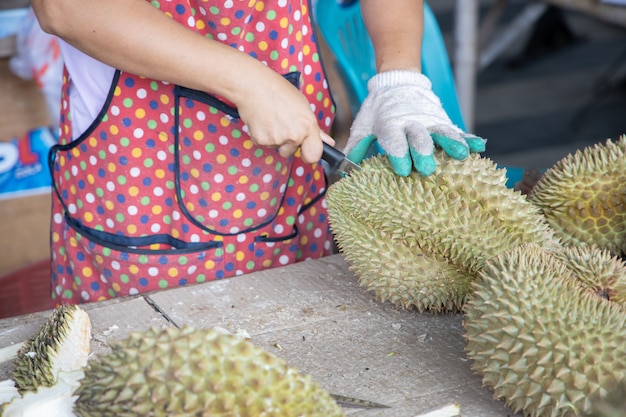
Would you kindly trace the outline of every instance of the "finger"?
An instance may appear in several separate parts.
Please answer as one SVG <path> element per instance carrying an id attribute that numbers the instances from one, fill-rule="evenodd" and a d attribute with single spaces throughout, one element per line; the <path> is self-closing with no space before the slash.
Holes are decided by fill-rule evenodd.
<path id="1" fill-rule="evenodd" d="M 394 171 L 398 175 L 403 176 L 407 176 L 412 172 L 413 165 L 409 149 L 408 139 L 406 129 L 405 129 L 398 125 L 393 124 L 388 126 L 388 128 L 381 129 L 378 139 L 378 143 L 382 149 L 387 155 Z"/>
<path id="2" fill-rule="evenodd" d="M 473 135 L 464 135 L 464 138 L 470 150 L 470 152 L 477 153 L 484 152 L 486 148 L 486 142 L 488 141 L 480 137 Z"/>
<path id="3" fill-rule="evenodd" d="M 408 129 L 407 136 L 413 166 L 417 172 L 424 176 L 432 175 L 436 169 L 436 165 L 433 154 L 434 150 L 434 144 L 430 134 L 422 125 L 415 125 Z"/>
<path id="4" fill-rule="evenodd" d="M 283 143 L 282 145 L 278 146 L 278 150 L 280 155 L 285 158 L 288 158 L 292 156 L 297 151 L 299 147 L 294 143 L 290 141 L 290 142 Z"/>
<path id="5" fill-rule="evenodd" d="M 376 132 L 379 144 L 386 154 L 399 158 L 401 158 L 409 154 L 409 148 L 406 130 L 400 125 L 391 124 L 380 127 Z"/>
<path id="6" fill-rule="evenodd" d="M 323 144 L 321 138 L 321 134 L 313 134 L 306 137 L 302 143 L 300 147 L 302 160 L 307 163 L 312 163 L 319 162 L 321 158 L 323 150 Z"/>
<path id="7" fill-rule="evenodd" d="M 436 163 L 434 157 L 432 153 L 427 155 L 419 153 L 415 151 L 411 147 L 411 155 L 415 169 L 419 173 L 423 176 L 427 176 L 431 175 L 435 172 L 436 168 Z"/>
<path id="8" fill-rule="evenodd" d="M 431 135 L 433 142 L 443 150 L 447 154 L 451 157 L 458 160 L 462 160 L 466 159 L 469 155 L 469 147 L 467 143 L 463 140 L 446 136 L 436 133 L 432 133 Z"/>
<path id="9" fill-rule="evenodd" d="M 434 150 L 433 140 L 429 132 L 421 123 L 416 123 L 406 128 L 406 139 L 412 151 L 418 154 L 425 155 L 432 155 Z"/>
<path id="10" fill-rule="evenodd" d="M 350 161 L 357 163 L 361 163 L 366 157 L 370 151 L 370 149 L 376 138 L 374 135 L 369 135 L 364 137 L 354 145 L 350 151 L 348 152 L 347 157 Z"/>
<path id="11" fill-rule="evenodd" d="M 397 175 L 405 177 L 409 176 L 411 172 L 413 167 L 412 160 L 408 151 L 404 156 L 398 157 L 388 154 L 387 156 L 391 165 L 393 170 Z"/>
<path id="12" fill-rule="evenodd" d="M 323 131 L 320 131 L 320 136 L 323 142 L 324 142 L 333 146 L 337 145 L 335 139 L 330 136 L 330 135 Z"/>
<path id="13" fill-rule="evenodd" d="M 372 130 L 370 127 L 366 128 L 361 127 L 355 124 L 353 124 L 350 129 L 350 132 L 344 152 L 349 153 L 352 149 L 355 146 L 365 138 L 372 135 Z"/>

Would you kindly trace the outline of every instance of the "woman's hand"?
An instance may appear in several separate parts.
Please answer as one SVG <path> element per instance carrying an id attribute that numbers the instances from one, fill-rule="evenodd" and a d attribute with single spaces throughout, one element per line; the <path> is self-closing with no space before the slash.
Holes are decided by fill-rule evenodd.
<path id="1" fill-rule="evenodd" d="M 322 153 L 322 141 L 334 145 L 335 141 L 321 129 L 308 101 L 302 93 L 283 77 L 269 68 L 260 68 L 248 77 L 253 85 L 249 89 L 241 91 L 242 98 L 235 102 L 242 120 L 247 124 L 249 133 L 254 143 L 260 146 L 265 146 L 278 149 L 280 154 L 284 157 L 292 156 L 299 148 L 303 160 L 308 163 L 314 163 L 320 160 Z"/>
<path id="2" fill-rule="evenodd" d="M 229 46 L 205 37 L 172 20 L 145 0 L 57 0 L 53 1 L 33 0 L 32 5 L 44 30 L 57 36 L 85 53 L 106 64 L 124 71 L 214 94 L 223 97 L 238 107 L 242 119 L 247 125 L 253 141 L 258 145 L 278 148 L 281 155 L 289 157 L 300 148 L 305 161 L 311 163 L 318 162 L 322 153 L 322 140 L 335 143 L 330 137 L 321 131 L 309 103 L 299 91 L 279 74 L 249 55 Z"/>

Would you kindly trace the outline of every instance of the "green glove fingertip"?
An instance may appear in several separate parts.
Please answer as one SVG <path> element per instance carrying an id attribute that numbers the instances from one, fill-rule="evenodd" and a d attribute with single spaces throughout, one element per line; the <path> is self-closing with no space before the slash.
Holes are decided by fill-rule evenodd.
<path id="1" fill-rule="evenodd" d="M 404 157 L 398 157 L 387 154 L 389 160 L 393 170 L 397 175 L 405 177 L 409 176 L 412 170 L 412 163 L 411 158 L 408 152 Z"/>
<path id="2" fill-rule="evenodd" d="M 458 160 L 462 160 L 466 159 L 469 155 L 469 146 L 458 141 L 437 133 L 432 133 L 431 135 L 433 142 L 439 146 L 442 149 L 451 157 Z"/>
<path id="3" fill-rule="evenodd" d="M 468 136 L 464 138 L 469 147 L 471 153 L 477 153 L 484 152 L 486 148 L 486 140 L 477 136 Z"/>
<path id="4" fill-rule="evenodd" d="M 372 145 L 376 141 L 376 136 L 372 135 L 368 135 L 360 140 L 348 154 L 347 157 L 352 162 L 359 164 L 365 159 Z"/>
<path id="5" fill-rule="evenodd" d="M 436 163 L 433 154 L 427 155 L 423 155 L 416 152 L 412 152 L 413 163 L 417 172 L 424 176 L 430 176 L 435 172 L 436 168 Z"/>

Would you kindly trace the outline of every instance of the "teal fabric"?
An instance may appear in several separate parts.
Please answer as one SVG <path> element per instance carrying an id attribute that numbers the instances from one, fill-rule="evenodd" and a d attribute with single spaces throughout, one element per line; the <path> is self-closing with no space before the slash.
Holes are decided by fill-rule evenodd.
<path id="1" fill-rule="evenodd" d="M 451 157 L 455 159 L 462 160 L 466 159 L 469 155 L 469 148 L 466 143 L 461 143 L 446 136 L 439 134 L 434 133 L 430 135 L 432 136 L 433 142 L 443 150 Z"/>
<path id="2" fill-rule="evenodd" d="M 436 167 L 436 163 L 432 154 L 428 155 L 422 155 L 418 153 L 411 148 L 411 152 L 413 164 L 414 167 L 417 172 L 424 176 L 432 175 L 435 171 Z"/>
<path id="3" fill-rule="evenodd" d="M 482 138 L 475 136 L 470 136 L 465 138 L 470 150 L 470 152 L 476 153 L 480 153 L 485 151 L 486 147 L 486 140 Z"/>
<path id="4" fill-rule="evenodd" d="M 378 146 L 373 146 L 377 138 L 373 135 L 369 135 L 361 140 L 357 144 L 346 156 L 349 160 L 358 164 L 368 157 L 381 153 Z"/>

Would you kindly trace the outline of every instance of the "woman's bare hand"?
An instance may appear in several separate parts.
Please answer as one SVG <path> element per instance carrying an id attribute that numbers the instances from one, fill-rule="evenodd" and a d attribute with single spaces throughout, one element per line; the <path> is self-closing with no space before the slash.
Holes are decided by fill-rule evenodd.
<path id="1" fill-rule="evenodd" d="M 280 154 L 284 157 L 292 156 L 300 147 L 302 159 L 308 163 L 314 163 L 320 160 L 322 153 L 322 141 L 332 144 L 336 143 L 331 137 L 321 130 L 309 103 L 301 92 L 283 77 L 268 68 L 268 72 L 260 71 L 254 85 L 237 105 L 242 120 L 247 124 L 249 133 L 254 143 L 260 146 L 265 146 L 278 149 Z"/>

